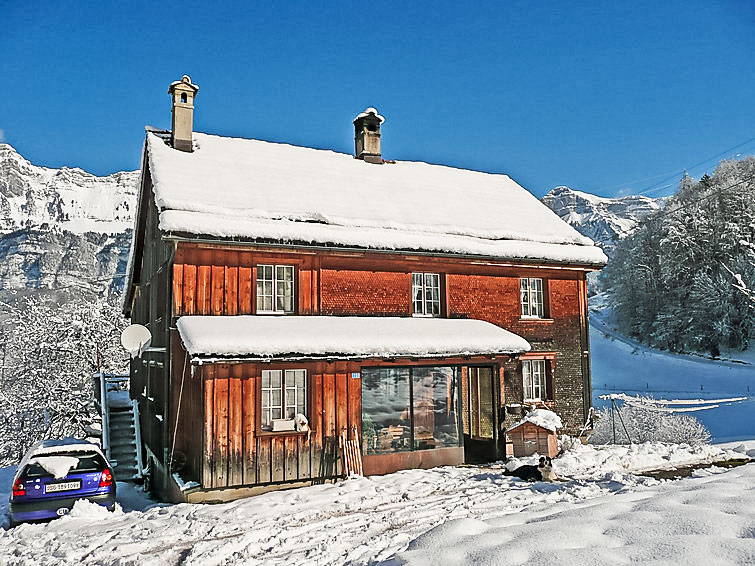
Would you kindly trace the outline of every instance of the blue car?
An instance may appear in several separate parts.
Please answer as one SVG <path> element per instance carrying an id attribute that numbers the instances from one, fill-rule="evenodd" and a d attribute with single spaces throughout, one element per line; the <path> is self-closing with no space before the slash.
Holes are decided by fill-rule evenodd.
<path id="1" fill-rule="evenodd" d="M 86 499 L 112 510 L 116 499 L 116 485 L 112 468 L 97 444 L 75 439 L 67 438 L 58 440 L 45 440 L 34 445 L 23 458 L 14 477 L 9 507 L 10 523 L 12 527 L 22 522 L 52 519 L 67 514 L 78 499 Z"/>

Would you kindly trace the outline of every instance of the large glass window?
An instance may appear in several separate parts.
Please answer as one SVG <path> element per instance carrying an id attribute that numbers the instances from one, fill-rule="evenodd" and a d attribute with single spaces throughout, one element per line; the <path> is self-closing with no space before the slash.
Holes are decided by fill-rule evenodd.
<path id="1" fill-rule="evenodd" d="M 427 273 L 412 273 L 412 291 L 413 315 L 430 316 L 440 316 L 441 312 L 440 303 L 440 278 L 439 274 Z"/>
<path id="2" fill-rule="evenodd" d="M 520 278 L 521 300 L 521 309 L 522 317 L 540 318 L 544 318 L 543 285 L 543 281 L 539 278 Z"/>
<path id="3" fill-rule="evenodd" d="M 294 312 L 294 266 L 258 265 L 256 281 L 257 305 L 257 313 L 271 313 L 275 312 L 288 313 Z"/>
<path id="4" fill-rule="evenodd" d="M 306 369 L 293 369 L 291 370 L 263 370 L 261 378 L 261 423 L 263 428 L 271 428 L 273 419 L 292 419 L 299 413 L 306 415 Z"/>
<path id="5" fill-rule="evenodd" d="M 452 367 L 419 367 L 415 368 L 365 368 L 362 373 L 363 450 L 365 454 L 375 454 L 458 446 L 459 442 L 457 407 L 458 399 L 456 370 Z"/>

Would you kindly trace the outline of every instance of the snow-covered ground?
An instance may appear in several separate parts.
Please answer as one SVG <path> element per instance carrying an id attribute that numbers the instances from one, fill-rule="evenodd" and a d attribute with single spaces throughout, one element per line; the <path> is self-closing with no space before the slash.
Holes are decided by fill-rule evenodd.
<path id="1" fill-rule="evenodd" d="M 596 448 L 575 443 L 553 465 L 565 481 L 553 483 L 529 483 L 504 475 L 502 464 L 483 467 L 447 467 L 428 470 L 410 470 L 380 477 L 352 478 L 338 483 L 272 493 L 220 505 L 184 504 L 151 508 L 131 490 L 120 492 L 135 511 L 117 510 L 112 513 L 85 501 L 77 504 L 70 515 L 46 524 L 27 524 L 0 533 L 0 561 L 2 565 L 128 564 L 151 565 L 289 564 L 306 565 L 357 564 L 437 563 L 522 564 L 543 550 L 558 556 L 581 558 L 553 564 L 606 564 L 604 546 L 613 546 L 629 556 L 649 554 L 651 548 L 677 549 L 681 546 L 672 537 L 690 537 L 714 564 L 745 564 L 754 551 L 755 466 L 749 465 L 727 472 L 718 469 L 696 472 L 701 478 L 668 482 L 637 475 L 637 471 L 755 455 L 755 443 L 727 448 L 653 444 Z M 9 469 L 0 471 L 4 502 L 9 488 Z M 652 527 L 640 533 L 639 520 L 649 520 Z M 716 563 L 719 555 L 738 559 Z M 446 549 L 440 556 L 433 553 L 441 544 Z M 465 543 L 465 548 L 456 548 L 451 542 Z M 703 507 L 709 515 L 700 519 Z M 523 463 L 515 460 L 508 467 Z"/>
<path id="2" fill-rule="evenodd" d="M 717 407 L 690 413 L 708 428 L 715 443 L 755 438 L 755 367 L 752 350 L 744 353 L 729 353 L 737 358 L 713 360 L 698 356 L 672 354 L 653 349 L 626 338 L 614 331 L 606 321 L 606 310 L 592 310 L 590 339 L 592 367 L 593 403 L 597 408 L 606 404 L 598 396 L 610 393 L 623 393 L 669 399 L 714 399 L 746 397 L 744 401 L 719 403 Z"/>

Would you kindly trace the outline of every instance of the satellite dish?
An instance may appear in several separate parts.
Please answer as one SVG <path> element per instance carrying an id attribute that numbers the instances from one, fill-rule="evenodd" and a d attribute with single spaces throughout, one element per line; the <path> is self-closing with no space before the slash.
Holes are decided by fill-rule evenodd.
<path id="1" fill-rule="evenodd" d="M 123 330 L 121 334 L 121 344 L 130 354 L 131 358 L 140 357 L 143 352 L 151 343 L 152 336 L 148 328 L 142 325 L 136 324 L 132 324 Z"/>

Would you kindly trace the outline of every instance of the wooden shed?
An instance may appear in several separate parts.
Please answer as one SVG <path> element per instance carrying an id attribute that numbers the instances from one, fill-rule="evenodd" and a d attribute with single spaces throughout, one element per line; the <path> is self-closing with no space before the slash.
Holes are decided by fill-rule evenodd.
<path id="1" fill-rule="evenodd" d="M 519 457 L 532 455 L 536 453 L 544 456 L 555 457 L 559 452 L 556 430 L 561 427 L 560 418 L 553 412 L 543 409 L 536 409 L 528 414 L 524 419 L 507 430 L 507 446 L 512 447 L 513 456 Z"/>

